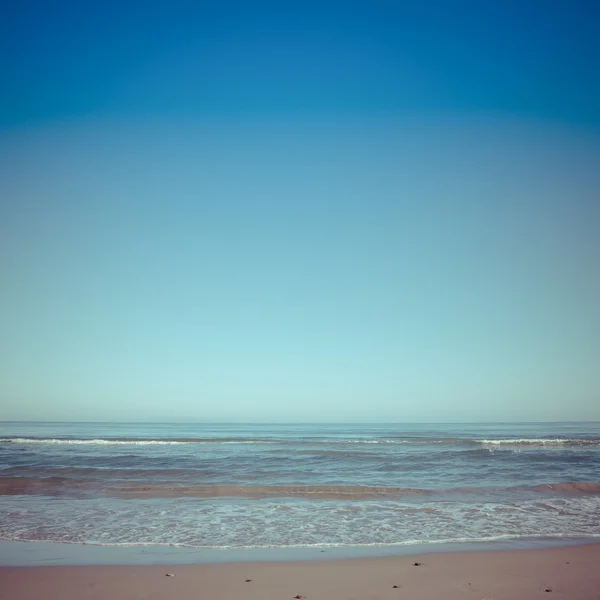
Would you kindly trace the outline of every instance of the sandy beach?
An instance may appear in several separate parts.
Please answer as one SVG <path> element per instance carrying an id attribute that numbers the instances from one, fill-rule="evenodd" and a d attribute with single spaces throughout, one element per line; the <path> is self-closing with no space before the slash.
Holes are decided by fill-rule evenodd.
<path id="1" fill-rule="evenodd" d="M 571 600 L 600 599 L 600 544 L 594 544 L 538 550 L 496 551 L 444 553 L 396 557 L 273 563 L 265 562 L 167 566 L 9 567 L 0 569 L 0 597 L 12 600 L 30 600 L 34 598 L 49 600 L 76 600 L 93 599 L 130 600 L 157 599 L 290 600 L 300 597 L 307 600 L 445 600 L 462 599 L 485 600 L 526 600 L 538 598 L 563 598 Z"/>

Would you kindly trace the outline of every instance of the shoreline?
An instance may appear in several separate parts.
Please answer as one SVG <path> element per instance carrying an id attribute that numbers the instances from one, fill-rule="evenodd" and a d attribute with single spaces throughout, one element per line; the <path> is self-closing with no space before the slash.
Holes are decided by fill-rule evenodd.
<path id="1" fill-rule="evenodd" d="M 483 552 L 540 550 L 600 545 L 600 534 L 596 537 L 509 538 L 493 540 L 362 546 L 333 546 L 246 548 L 204 548 L 164 545 L 107 545 L 42 541 L 12 541 L 0 540 L 0 568 L 7 567 L 32 568 L 51 565 L 61 567 L 187 565 L 233 564 L 254 562 L 259 563 L 283 563 L 390 558 L 420 555 Z"/>
<path id="2" fill-rule="evenodd" d="M 17 600 L 28 600 L 39 597 L 49 600 L 79 600 L 107 598 L 118 600 L 133 598 L 221 599 L 270 600 L 301 598 L 309 600 L 400 600 L 407 597 L 413 600 L 460 600 L 520 600 L 557 597 L 572 600 L 588 600 L 600 597 L 600 543 L 543 549 L 448 552 L 397 556 L 297 562 L 241 562 L 237 563 L 139 566 L 64 566 L 0 567 L 0 596 Z"/>

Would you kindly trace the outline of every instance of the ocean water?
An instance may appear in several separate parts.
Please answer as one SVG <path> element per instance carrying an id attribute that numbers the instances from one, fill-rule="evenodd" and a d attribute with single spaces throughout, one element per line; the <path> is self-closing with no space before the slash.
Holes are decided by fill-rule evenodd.
<path id="1" fill-rule="evenodd" d="M 480 541 L 542 539 L 589 540 L 600 537 L 600 423 L 522 424 L 253 425 L 229 424 L 109 424 L 0 422 L 0 540 L 38 541 L 119 546 L 171 545 L 198 548 L 246 548 L 376 546 L 471 543 Z"/>

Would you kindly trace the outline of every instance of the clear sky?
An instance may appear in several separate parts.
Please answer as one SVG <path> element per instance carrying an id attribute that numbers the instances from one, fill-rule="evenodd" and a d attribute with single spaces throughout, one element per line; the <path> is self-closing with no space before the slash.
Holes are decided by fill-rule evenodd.
<path id="1" fill-rule="evenodd" d="M 598 3 L 592 1 L 282 2 L 96 2 L 12 2 L 0 24 L 0 419 L 259 421 L 382 421 L 600 420 L 600 52 Z"/>

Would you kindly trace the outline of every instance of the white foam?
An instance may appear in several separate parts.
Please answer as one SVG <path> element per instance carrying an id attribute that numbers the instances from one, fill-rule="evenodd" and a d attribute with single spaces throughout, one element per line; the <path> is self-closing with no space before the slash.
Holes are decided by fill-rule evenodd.
<path id="1" fill-rule="evenodd" d="M 0 442 L 5 442 L 19 444 L 50 444 L 73 445 L 138 445 L 142 446 L 149 445 L 180 445 L 217 443 L 220 444 L 238 444 L 271 443 L 266 440 L 227 440 L 221 441 L 217 439 L 209 440 L 125 440 L 99 439 L 78 439 L 48 438 L 44 439 L 38 438 L 1 438 Z"/>
<path id="2" fill-rule="evenodd" d="M 479 443 L 489 445 L 554 445 L 558 446 L 569 445 L 600 445 L 600 439 L 594 438 L 522 438 L 514 439 L 508 438 L 506 439 L 489 439 L 475 440 Z"/>
<path id="3" fill-rule="evenodd" d="M 314 502 L 302 500 L 276 501 L 219 500 L 199 502 L 193 499 L 162 500 L 78 499 L 54 498 L 51 503 L 44 497 L 14 496 L 0 498 L 0 540 L 47 541 L 115 546 L 170 545 L 200 548 L 243 548 L 345 546 L 377 546 L 471 542 L 527 538 L 600 537 L 597 516 L 600 511 L 600 497 L 552 498 L 515 502 L 427 502 L 418 504 L 395 501 L 324 501 Z M 278 510 L 284 504 L 289 510 Z M 17 519 L 14 511 L 21 511 Z"/>
<path id="4" fill-rule="evenodd" d="M 95 541 L 78 542 L 74 541 L 62 541 L 58 543 L 77 545 L 108 547 L 168 547 L 189 548 L 211 550 L 242 550 L 279 548 L 283 549 L 306 548 L 348 548 L 402 546 L 423 545 L 438 545 L 464 543 L 481 543 L 512 540 L 518 540 L 539 539 L 540 536 L 504 534 L 500 535 L 483 537 L 461 537 L 438 539 L 414 539 L 388 543 L 379 543 L 375 542 L 354 544 L 348 543 L 322 543 L 277 545 L 273 544 L 259 545 L 212 546 L 208 545 L 194 545 L 173 543 L 132 542 L 110 543 Z M 600 539 L 600 533 L 570 535 L 558 532 L 553 534 L 551 533 L 541 536 L 545 539 Z M 32 540 L 17 538 L 5 538 L 0 536 L 1 540 L 5 541 L 39 543 L 57 543 L 52 540 Z"/>

